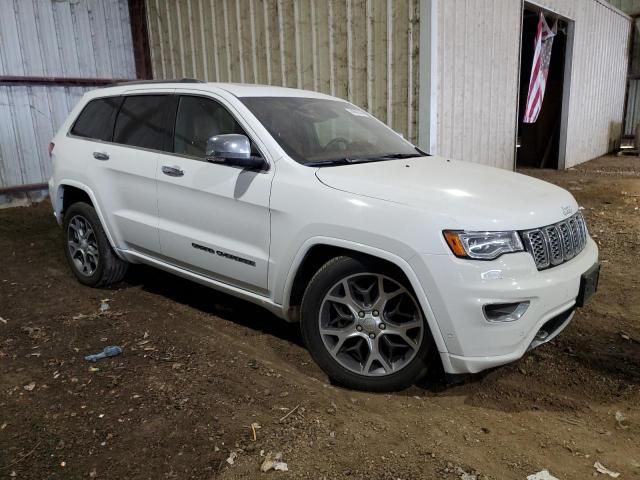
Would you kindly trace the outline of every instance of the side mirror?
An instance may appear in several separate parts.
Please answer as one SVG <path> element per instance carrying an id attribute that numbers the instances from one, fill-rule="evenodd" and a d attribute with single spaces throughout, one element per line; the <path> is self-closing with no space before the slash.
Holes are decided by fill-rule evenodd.
<path id="1" fill-rule="evenodd" d="M 218 163 L 250 169 L 262 169 L 266 167 L 266 162 L 262 157 L 251 156 L 251 147 L 249 139 L 245 135 L 237 134 L 224 134 L 211 137 L 207 140 L 206 151 L 206 161 L 213 163 Z"/>

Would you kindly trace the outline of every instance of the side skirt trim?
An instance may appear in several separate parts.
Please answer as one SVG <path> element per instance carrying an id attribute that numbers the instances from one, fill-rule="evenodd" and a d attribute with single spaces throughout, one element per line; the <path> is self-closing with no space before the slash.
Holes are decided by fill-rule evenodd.
<path id="1" fill-rule="evenodd" d="M 152 266 L 217 290 L 258 305 L 268 310 L 279 318 L 286 319 L 285 311 L 283 310 L 283 306 L 275 303 L 268 297 L 221 282 L 191 271 L 156 259 L 148 255 L 130 250 L 126 250 L 118 249 L 118 253 L 124 257 L 129 258 L 138 262 Z"/>

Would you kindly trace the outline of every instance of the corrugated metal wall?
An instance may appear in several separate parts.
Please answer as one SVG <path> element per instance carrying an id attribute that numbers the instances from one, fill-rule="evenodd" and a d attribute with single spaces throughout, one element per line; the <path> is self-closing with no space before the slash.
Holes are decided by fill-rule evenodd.
<path id="1" fill-rule="evenodd" d="M 127 0 L 0 0 L 0 76 L 100 78 L 136 78 Z M 13 186 L 44 182 L 49 176 L 49 162 L 47 147 L 52 136 L 79 98 L 90 87 L 0 84 L 0 187 Z"/>
<path id="2" fill-rule="evenodd" d="M 518 87 L 521 0 L 490 0 L 479 2 L 468 0 L 447 0 L 438 2 L 439 30 L 437 52 L 439 57 L 437 77 L 438 107 L 437 121 L 438 155 L 513 169 L 515 152 L 515 133 Z M 532 2 L 575 21 L 575 33 L 572 62 L 566 150 L 566 168 L 606 153 L 613 148 L 621 133 L 628 54 L 627 49 L 630 20 L 598 0 L 537 0 Z"/>
<path id="3" fill-rule="evenodd" d="M 574 0 L 575 8 L 575 35 L 574 40 L 568 125 L 566 167 L 570 167 L 611 151 L 616 148 L 621 137 L 628 62 L 628 42 L 631 23 L 629 19 L 610 9 L 603 3 L 586 0 Z"/>
<path id="4" fill-rule="evenodd" d="M 419 39 L 418 0 L 146 0 L 154 78 L 196 77 L 207 80 L 255 83 L 302 88 L 329 93 L 349 100 L 369 111 L 412 140 L 417 138 L 418 43 Z"/>
<path id="5" fill-rule="evenodd" d="M 482 2 L 461 0 L 438 1 L 437 78 L 437 144 L 436 153 L 455 159 L 470 161 L 505 168 L 513 168 L 516 111 L 518 90 L 518 63 L 520 38 L 521 2 L 517 0 L 487 0 Z"/>
<path id="6" fill-rule="evenodd" d="M 69 112 L 88 87 L 13 86 L 0 86 L 0 188 L 40 183 L 45 182 L 50 175 L 50 161 L 47 151 L 47 147 L 56 130 L 62 123 Z"/>
<path id="7" fill-rule="evenodd" d="M 416 142 L 418 119 L 429 113 L 417 114 L 419 76 L 418 51 L 420 31 L 419 16 L 420 0 L 147 0 L 147 8 L 154 78 L 197 77 L 212 81 L 229 81 L 290 86 L 320 91 L 346 98 L 368 110 Z M 504 168 L 513 168 L 518 84 L 520 29 L 522 0 L 439 0 L 437 4 L 437 70 L 434 81 L 436 96 L 436 153 Z M 567 138 L 566 168 L 607 152 L 621 131 L 626 63 L 626 43 L 629 21 L 599 0 L 543 0 L 533 2 L 575 21 L 575 34 Z"/>

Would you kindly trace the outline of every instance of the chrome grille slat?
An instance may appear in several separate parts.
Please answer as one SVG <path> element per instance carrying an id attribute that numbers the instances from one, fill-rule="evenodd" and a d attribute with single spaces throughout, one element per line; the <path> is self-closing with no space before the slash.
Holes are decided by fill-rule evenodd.
<path id="1" fill-rule="evenodd" d="M 586 224 L 583 216 L 581 214 L 578 218 L 578 224 L 580 231 L 581 244 L 580 249 L 581 250 L 586 246 L 587 234 L 586 228 Z"/>
<path id="2" fill-rule="evenodd" d="M 561 264 L 563 261 L 563 256 L 562 243 L 558 227 L 554 226 L 546 227 L 542 230 L 546 235 L 549 247 L 550 263 L 555 266 Z"/>
<path id="3" fill-rule="evenodd" d="M 572 259 L 583 250 L 586 245 L 588 235 L 585 221 L 583 215 L 579 212 L 566 220 L 550 225 L 521 232 L 525 248 L 532 256 L 539 271 L 540 270 L 559 265 Z"/>
<path id="4" fill-rule="evenodd" d="M 577 222 L 574 217 L 568 220 L 571 231 L 573 240 L 573 244 L 574 252 L 578 252 L 579 251 L 580 243 L 580 236 L 579 231 L 577 226 Z"/>
<path id="5" fill-rule="evenodd" d="M 545 268 L 549 266 L 548 242 L 541 230 L 532 230 L 525 233 L 525 241 L 531 254 L 532 254 L 537 265 L 541 266 L 538 268 Z"/>
<path id="6" fill-rule="evenodd" d="M 570 228 L 567 222 L 566 221 L 558 223 L 558 225 L 561 232 L 563 248 L 563 257 L 567 260 L 573 257 L 573 242 Z"/>

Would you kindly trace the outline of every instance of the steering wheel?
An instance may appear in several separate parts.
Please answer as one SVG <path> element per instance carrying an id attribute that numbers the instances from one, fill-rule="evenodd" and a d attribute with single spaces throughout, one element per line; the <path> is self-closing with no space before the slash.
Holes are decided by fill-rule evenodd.
<path id="1" fill-rule="evenodd" d="M 330 141 L 324 148 L 325 151 L 334 150 L 337 148 L 337 150 L 343 151 L 347 149 L 350 143 L 348 140 L 342 137 L 337 137 Z M 342 144 L 342 147 L 337 147 L 339 146 L 337 145 Z"/>

